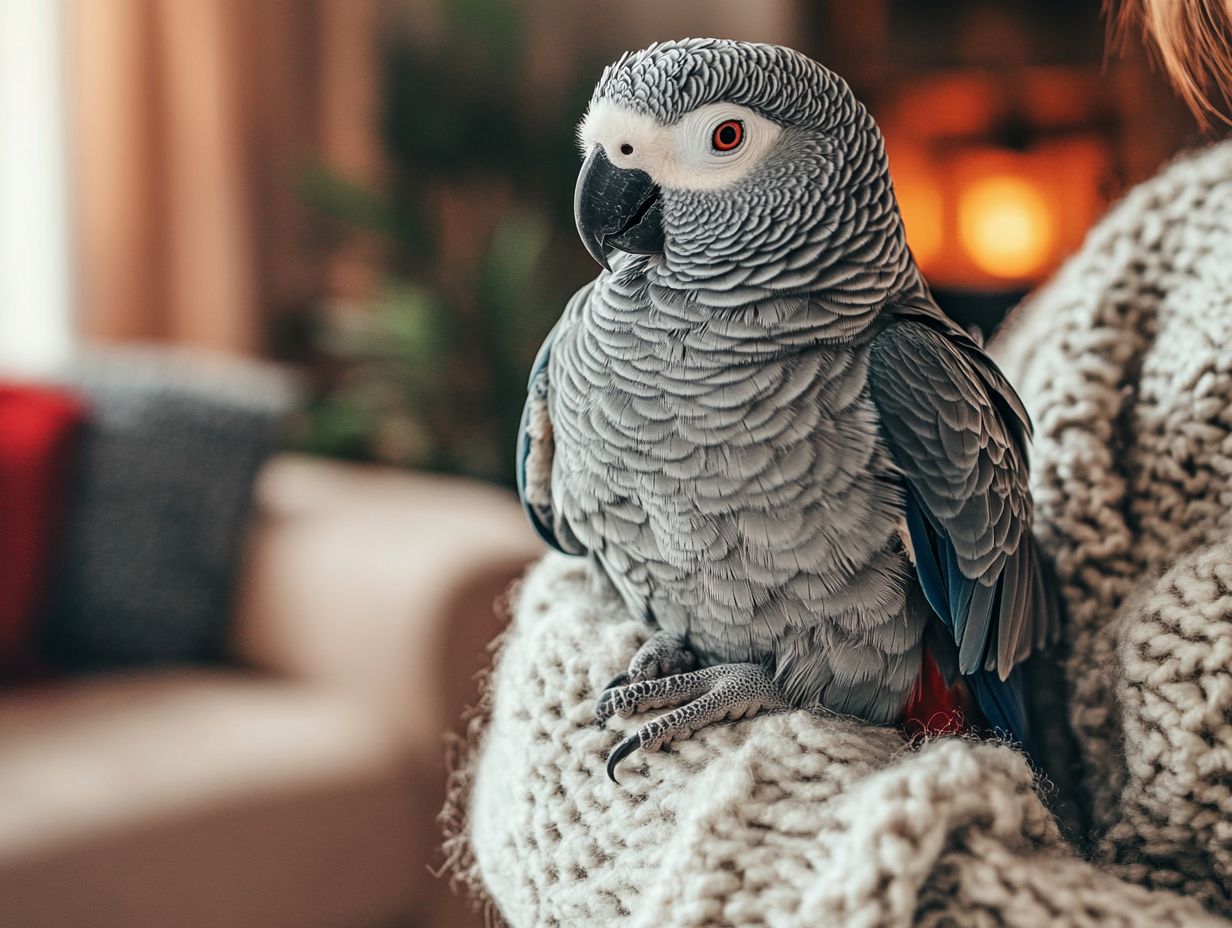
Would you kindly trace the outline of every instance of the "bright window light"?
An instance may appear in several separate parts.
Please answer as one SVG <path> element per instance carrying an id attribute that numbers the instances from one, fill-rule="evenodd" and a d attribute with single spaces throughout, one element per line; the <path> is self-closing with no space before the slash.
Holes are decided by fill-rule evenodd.
<path id="1" fill-rule="evenodd" d="M 962 192 L 958 207 L 960 236 L 971 258 L 980 269 L 993 276 L 1010 279 L 1024 279 L 1043 270 L 1052 252 L 1055 234 L 1052 219 L 1045 201 L 1037 189 L 1025 180 L 1011 175 L 998 175 L 979 179 Z"/>
<path id="2" fill-rule="evenodd" d="M 63 10 L 58 0 L 0 0 L 0 370 L 36 373 L 61 361 L 69 350 L 72 326 L 66 159 Z"/>

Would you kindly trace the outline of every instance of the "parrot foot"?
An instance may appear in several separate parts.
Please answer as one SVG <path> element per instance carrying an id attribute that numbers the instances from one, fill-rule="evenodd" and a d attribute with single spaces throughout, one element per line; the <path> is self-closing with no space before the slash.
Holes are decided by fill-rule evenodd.
<path id="1" fill-rule="evenodd" d="M 604 721 L 614 715 L 625 717 L 651 709 L 672 707 L 671 711 L 641 727 L 612 750 L 607 761 L 607 775 L 616 783 L 615 772 L 620 762 L 639 749 L 650 752 L 661 750 L 673 742 L 687 739 L 696 732 L 716 722 L 752 717 L 764 711 L 787 708 L 787 704 L 773 680 L 762 665 L 747 663 L 718 665 L 695 671 L 608 688 L 599 698 L 595 714 Z"/>
<path id="2" fill-rule="evenodd" d="M 668 632 L 658 631 L 642 645 L 631 660 L 626 671 L 618 675 L 605 686 L 605 691 L 632 683 L 693 671 L 697 664 L 696 656 L 689 650 L 682 637 Z M 601 717 L 600 722 L 606 721 L 606 717 Z"/>

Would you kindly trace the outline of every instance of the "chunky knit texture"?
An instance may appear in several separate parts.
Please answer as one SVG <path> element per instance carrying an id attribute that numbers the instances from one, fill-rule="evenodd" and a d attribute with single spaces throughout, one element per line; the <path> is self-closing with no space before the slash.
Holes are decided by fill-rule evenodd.
<path id="1" fill-rule="evenodd" d="M 597 588 L 584 563 L 550 556 L 527 577 L 490 684 L 487 725 L 457 784 L 470 797 L 451 848 L 459 872 L 514 926 L 922 925 L 1219 925 L 1232 910 L 1232 312 L 1232 147 L 1224 145 L 1178 163 L 1133 193 L 1093 232 L 1080 254 L 1022 310 L 1001 348 L 1001 360 L 1038 421 L 1033 465 L 1038 534 L 1053 557 L 1068 616 L 1063 665 L 1078 756 L 1049 763 L 1080 766 L 1091 859 L 1083 859 L 1064 841 L 1022 757 L 1006 746 L 950 738 L 907 747 L 894 731 L 800 710 L 707 729 L 669 753 L 629 759 L 616 786 L 603 777 L 604 754 L 637 719 L 594 726 L 593 699 L 648 635 L 611 592 Z"/>
<path id="2" fill-rule="evenodd" d="M 1033 477 L 1038 534 L 1054 559 L 1068 613 L 1066 672 L 1071 692 L 1069 715 L 1081 748 L 1096 858 L 1132 880 L 1182 891 L 1232 915 L 1232 225 L 1232 142 L 1184 159 L 1133 192 L 1091 233 L 1082 251 L 1020 313 L 1004 339 L 1002 363 L 1037 419 Z"/>

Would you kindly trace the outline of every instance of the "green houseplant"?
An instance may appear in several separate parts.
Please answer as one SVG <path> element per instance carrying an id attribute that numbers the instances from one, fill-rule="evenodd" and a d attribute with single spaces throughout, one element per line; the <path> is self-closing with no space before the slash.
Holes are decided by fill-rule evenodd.
<path id="1" fill-rule="evenodd" d="M 445 5 L 444 37 L 428 46 L 398 34 L 384 42 L 382 130 L 388 181 L 378 192 L 321 167 L 306 175 L 304 193 L 340 230 L 358 230 L 380 242 L 383 281 L 370 301 L 324 318 L 314 329 L 313 345 L 322 377 L 301 432 L 301 445 L 313 452 L 465 474 L 508 484 L 512 482 L 512 452 L 530 362 L 568 295 L 590 272 L 572 227 L 571 192 L 577 161 L 572 128 L 586 100 L 587 86 L 579 80 L 557 111 L 537 111 L 521 97 L 516 79 L 525 50 L 517 12 L 508 0 L 466 0 Z"/>

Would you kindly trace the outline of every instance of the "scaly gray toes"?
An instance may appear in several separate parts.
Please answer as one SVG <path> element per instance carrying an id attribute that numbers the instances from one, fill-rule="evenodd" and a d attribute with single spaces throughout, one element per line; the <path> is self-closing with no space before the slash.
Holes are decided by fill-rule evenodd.
<path id="1" fill-rule="evenodd" d="M 708 691 L 716 682 L 715 667 L 705 670 L 675 675 L 658 679 L 643 680 L 621 685 L 611 685 L 602 692 L 596 703 L 595 715 L 601 725 L 614 715 L 625 717 L 651 709 L 677 706 Z"/>
<path id="2" fill-rule="evenodd" d="M 676 741 L 685 740 L 704 727 L 719 721 L 752 717 L 763 711 L 785 708 L 786 704 L 777 687 L 763 667 L 753 664 L 727 664 L 657 680 L 647 681 L 605 691 L 596 712 L 605 718 L 618 713 L 624 716 L 650 708 L 678 707 L 643 726 L 613 749 L 607 760 L 607 773 L 614 782 L 618 764 L 636 750 L 657 751 Z"/>
<path id="3" fill-rule="evenodd" d="M 651 679 L 684 673 L 695 669 L 697 665 L 696 657 L 681 637 L 667 632 L 658 631 L 638 651 L 630 662 L 628 670 L 629 679 L 634 681 Z"/>
<path id="4" fill-rule="evenodd" d="M 624 704 L 617 698 L 613 707 L 607 708 L 613 701 L 607 697 L 610 691 L 633 684 L 687 673 L 693 670 L 697 663 L 696 656 L 689 650 L 681 637 L 660 630 L 640 647 L 630 662 L 628 669 L 611 680 L 604 689 L 596 704 L 596 718 L 600 727 Z"/>
<path id="5" fill-rule="evenodd" d="M 599 728 L 605 727 L 606 722 L 616 710 L 612 706 L 612 701 L 607 695 L 612 691 L 625 686 L 631 681 L 628 673 L 622 672 L 615 677 L 605 686 L 596 703 L 595 711 L 596 723 Z"/>

